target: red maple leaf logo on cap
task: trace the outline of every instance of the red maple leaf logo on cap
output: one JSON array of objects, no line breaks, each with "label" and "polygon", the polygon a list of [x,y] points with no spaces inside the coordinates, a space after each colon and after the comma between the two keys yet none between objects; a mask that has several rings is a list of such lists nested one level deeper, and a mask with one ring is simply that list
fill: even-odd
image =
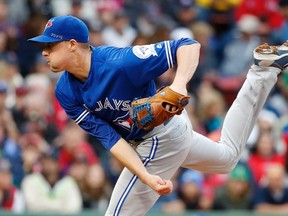
[{"label": "red maple leaf logo on cap", "polygon": [[47,23],[46,22],[45,29],[51,27],[53,23],[54,19],[50,19]]}]

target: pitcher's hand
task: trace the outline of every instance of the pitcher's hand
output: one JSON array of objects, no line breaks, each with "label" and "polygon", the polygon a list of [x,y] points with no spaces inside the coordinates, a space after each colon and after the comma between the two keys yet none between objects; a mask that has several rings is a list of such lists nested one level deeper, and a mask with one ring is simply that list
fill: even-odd
[{"label": "pitcher's hand", "polygon": [[154,175],[150,175],[150,176],[146,181],[145,183],[150,187],[156,192],[160,195],[163,195],[171,193],[173,189],[173,185],[171,181],[169,180],[164,180],[159,177],[160,176]]}]

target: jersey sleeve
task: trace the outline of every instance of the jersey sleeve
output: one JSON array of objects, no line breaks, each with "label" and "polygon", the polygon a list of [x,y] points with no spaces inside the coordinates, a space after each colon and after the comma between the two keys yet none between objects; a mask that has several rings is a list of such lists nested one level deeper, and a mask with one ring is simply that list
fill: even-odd
[{"label": "jersey sleeve", "polygon": [[197,43],[199,42],[187,38],[183,38],[178,40],[163,41],[158,43],[147,45],[138,45],[134,46],[127,50],[127,52],[123,59],[124,63],[124,68],[126,72],[132,83],[139,86],[144,85],[150,81],[155,79],[177,63],[176,53],[178,48],[182,46]]},{"label": "jersey sleeve", "polygon": [[73,103],[73,99],[64,94],[56,88],[55,90],[55,94],[60,103],[62,107],[65,111],[70,119],[75,120],[73,121],[77,124],[84,130],[91,135],[95,137],[99,140],[104,147],[105,149],[110,150],[116,143],[120,138],[120,135],[106,122],[92,114],[90,111],[83,106],[74,102]]}]

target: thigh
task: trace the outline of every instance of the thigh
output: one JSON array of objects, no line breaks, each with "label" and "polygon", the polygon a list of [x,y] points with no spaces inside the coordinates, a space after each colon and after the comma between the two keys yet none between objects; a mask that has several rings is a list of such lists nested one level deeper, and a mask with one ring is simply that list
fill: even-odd
[{"label": "thigh", "polygon": [[[164,179],[171,179],[183,162],[187,155],[189,147],[186,141],[189,137],[190,132],[188,127],[181,117],[178,116],[166,125],[159,128],[150,134],[151,136],[146,137],[146,140],[139,144],[136,149],[135,149],[149,173],[157,175]],[[144,184],[133,174],[125,168],[121,174],[113,191],[109,206],[106,215],[122,215],[126,216],[145,215],[158,199],[159,195],[148,186]],[[174,127],[178,128],[176,132]]]},{"label": "thigh", "polygon": [[182,165],[182,167],[198,170],[203,172],[216,173],[225,173],[229,172],[231,168],[235,163],[235,155],[234,151],[230,146],[225,144],[225,142],[219,143],[215,142],[200,134],[194,131],[193,134],[190,147],[189,152]]}]

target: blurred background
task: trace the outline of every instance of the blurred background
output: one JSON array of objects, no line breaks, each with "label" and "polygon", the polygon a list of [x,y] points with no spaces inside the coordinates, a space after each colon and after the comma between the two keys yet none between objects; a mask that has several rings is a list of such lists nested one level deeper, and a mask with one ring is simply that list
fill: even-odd
[{"label": "blurred background", "polygon": [[[0,211],[0,215],[37,215],[45,213],[53,215],[61,214],[74,215],[103,215],[107,206],[115,183],[123,167],[108,154],[97,140],[87,134],[67,118],[65,113],[55,98],[54,87],[59,75],[51,73],[41,54],[40,47],[27,42],[28,38],[41,34],[47,20],[53,16],[71,14],[84,20],[90,29],[90,42],[92,46],[110,45],[119,47],[148,44],[187,37],[201,42],[200,62],[195,75],[187,86],[191,99],[187,108],[194,130],[218,142],[224,116],[238,92],[253,61],[253,50],[257,45],[267,42],[273,45],[280,45],[288,40],[288,0],[89,0],[0,0]],[[287,184],[288,162],[288,72],[282,72],[261,113],[250,137],[240,162],[231,173],[226,175],[201,173],[191,170],[180,169],[173,178],[174,190],[172,194],[161,197],[150,212],[151,215],[232,215],[288,214],[288,188]],[[156,80],[158,87],[169,84],[173,79],[176,69],[171,69]]]}]

